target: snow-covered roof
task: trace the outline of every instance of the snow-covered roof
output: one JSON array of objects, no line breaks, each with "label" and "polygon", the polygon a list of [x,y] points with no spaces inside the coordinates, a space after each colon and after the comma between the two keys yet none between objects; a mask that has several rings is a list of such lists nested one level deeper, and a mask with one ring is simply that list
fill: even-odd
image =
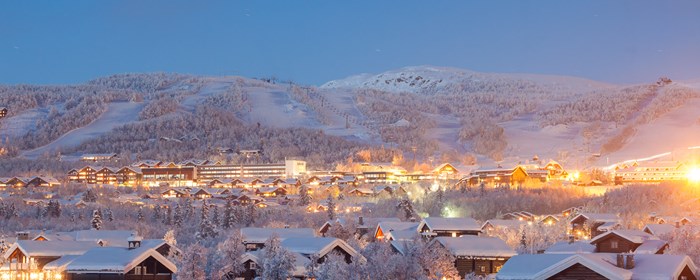
[{"label": "snow-covered roof", "polygon": [[[294,276],[302,278],[307,276],[306,272],[306,268],[311,261],[308,257],[296,252],[290,252],[294,257],[294,269],[292,273]],[[250,261],[254,262],[259,265],[262,265],[262,260],[265,253],[265,249],[260,250],[247,252],[242,255],[240,260],[241,264]]]},{"label": "snow-covered roof", "polygon": [[496,228],[500,228],[517,229],[527,224],[527,222],[518,220],[493,219],[489,220],[487,220],[482,226],[481,228],[483,229],[488,225],[490,225]]},{"label": "snow-covered roof", "polygon": [[480,231],[481,227],[474,218],[451,218],[429,217],[425,217],[420,223],[418,227],[419,231],[426,224],[431,231]]},{"label": "snow-covered roof", "polygon": [[652,235],[640,230],[614,230],[599,235],[594,238],[590,241],[591,244],[595,244],[599,241],[611,235],[616,235],[629,241],[635,243],[640,244],[647,240],[658,240],[658,237]]},{"label": "snow-covered roof", "polygon": [[416,235],[418,228],[419,223],[415,222],[401,222],[383,221],[378,223],[375,229],[374,236],[376,236],[379,228],[385,236],[393,238],[395,240],[406,239],[412,239]]},{"label": "snow-covered roof", "polygon": [[275,233],[281,241],[288,238],[307,237],[315,237],[315,233],[314,229],[310,228],[253,228],[250,227],[246,228],[242,228],[241,233],[244,243],[264,243]]},{"label": "snow-covered roof", "polygon": [[571,220],[573,220],[581,216],[585,217],[587,219],[592,221],[593,222],[619,222],[620,218],[615,214],[607,213],[580,213]]},{"label": "snow-covered roof", "polygon": [[290,251],[306,255],[311,255],[315,254],[321,257],[323,257],[337,247],[341,248],[352,256],[357,256],[358,253],[354,249],[341,239],[328,237],[296,237],[294,238],[287,238],[281,242],[281,246],[282,246]]},{"label": "snow-covered roof", "polygon": [[454,256],[461,257],[510,257],[516,255],[516,252],[502,240],[500,238],[492,237],[466,236],[459,237],[436,237],[434,242],[438,242],[450,251]]},{"label": "snow-covered roof", "polygon": [[177,270],[176,266],[166,258],[152,248],[148,248],[140,247],[131,249],[127,248],[109,247],[97,247],[88,251],[76,258],[65,267],[66,272],[103,272],[126,273],[149,257],[153,257],[172,272],[175,273]]},{"label": "snow-covered roof", "polygon": [[596,249],[596,246],[589,243],[585,241],[577,241],[572,243],[565,241],[557,242],[545,250],[545,254],[565,254],[588,253],[594,253]]},{"label": "snow-covered roof", "polygon": [[57,257],[67,255],[81,255],[92,248],[100,246],[96,242],[86,241],[43,241],[23,240],[19,240],[7,250],[4,256],[5,258],[9,258],[12,253],[18,248],[24,255],[31,257]]},{"label": "snow-covered roof", "polygon": [[598,227],[597,229],[600,231],[608,231],[612,230],[620,225],[619,222],[613,221],[609,221],[611,222],[605,222],[599,226]]},{"label": "snow-covered roof", "polygon": [[575,264],[579,263],[609,279],[677,279],[679,275],[687,265],[694,274],[697,268],[689,257],[682,255],[634,254],[635,267],[631,269],[624,269],[616,266],[616,254],[598,253],[591,254],[552,254],[520,255],[512,257],[502,268],[497,275],[497,279],[546,279],[570,267]]},{"label": "snow-covered roof", "polygon": [[660,240],[645,240],[640,246],[635,249],[634,253],[637,254],[655,254],[658,252],[668,244],[666,241]]},{"label": "snow-covered roof", "polygon": [[652,234],[656,236],[660,236],[669,234],[673,232],[676,228],[674,225],[668,224],[647,224],[643,229],[644,231],[648,230]]}]

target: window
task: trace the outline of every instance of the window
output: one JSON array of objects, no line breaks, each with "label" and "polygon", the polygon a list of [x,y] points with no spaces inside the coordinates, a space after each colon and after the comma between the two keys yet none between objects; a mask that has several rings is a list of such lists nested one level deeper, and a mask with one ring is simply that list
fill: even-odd
[{"label": "window", "polygon": [[257,269],[257,264],[255,262],[251,262],[249,263],[249,267],[252,271],[253,270]]},{"label": "window", "polygon": [[614,249],[618,249],[618,241],[611,241],[611,248]]},{"label": "window", "polygon": [[481,273],[485,273],[486,271],[486,266],[480,266],[480,271]]}]

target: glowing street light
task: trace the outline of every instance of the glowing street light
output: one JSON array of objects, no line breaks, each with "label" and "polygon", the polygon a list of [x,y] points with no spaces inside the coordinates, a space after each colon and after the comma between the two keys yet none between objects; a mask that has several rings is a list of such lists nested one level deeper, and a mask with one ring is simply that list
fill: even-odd
[{"label": "glowing street light", "polygon": [[696,183],[700,182],[700,168],[695,166],[693,166],[687,171],[686,176],[689,182]]}]

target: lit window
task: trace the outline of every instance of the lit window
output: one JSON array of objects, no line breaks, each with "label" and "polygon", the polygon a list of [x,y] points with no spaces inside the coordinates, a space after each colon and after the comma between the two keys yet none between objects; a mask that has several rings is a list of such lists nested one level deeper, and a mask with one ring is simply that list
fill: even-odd
[{"label": "lit window", "polygon": [[611,241],[611,248],[614,249],[618,249],[618,242],[616,241]]}]

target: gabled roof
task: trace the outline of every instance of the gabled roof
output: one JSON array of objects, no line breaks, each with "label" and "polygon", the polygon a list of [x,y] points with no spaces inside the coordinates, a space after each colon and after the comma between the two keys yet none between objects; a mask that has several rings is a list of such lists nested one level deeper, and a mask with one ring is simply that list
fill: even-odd
[{"label": "gabled roof", "polygon": [[322,257],[331,252],[334,248],[339,247],[352,256],[358,256],[358,252],[341,239],[328,237],[293,237],[285,239],[281,242],[282,246],[290,251],[306,255],[311,255],[315,254]]},{"label": "gabled roof", "polygon": [[176,266],[170,261],[152,248],[148,248],[140,247],[131,249],[127,248],[111,247],[95,247],[81,255],[65,266],[65,271],[70,272],[115,273],[124,274],[128,272],[140,263],[150,257],[154,258],[173,273],[177,272]]},{"label": "gabled roof", "polygon": [[425,217],[420,223],[417,230],[421,230],[425,224],[431,231],[482,231],[480,226],[475,219],[471,218],[449,218],[429,217]]},{"label": "gabled roof", "polygon": [[581,216],[593,222],[619,222],[620,218],[615,214],[607,213],[579,213],[579,214],[575,216],[575,217],[571,219],[574,220]]},{"label": "gabled roof", "polygon": [[658,240],[658,237],[652,235],[640,230],[613,230],[608,232],[601,234],[597,236],[590,241],[591,244],[596,244],[601,240],[606,238],[612,235],[618,236],[633,243],[640,244],[648,240]]},{"label": "gabled roof", "polygon": [[288,238],[305,237],[315,237],[315,233],[314,229],[310,228],[256,228],[249,227],[241,229],[241,234],[243,238],[243,243],[264,243],[275,233],[281,241]]},{"label": "gabled roof", "polygon": [[501,239],[496,237],[463,236],[459,237],[436,237],[433,242],[438,242],[450,251],[454,256],[461,257],[510,257],[516,255],[517,253]]},{"label": "gabled roof", "polygon": [[635,267],[631,269],[625,269],[615,266],[617,254],[597,253],[592,254],[552,254],[518,255],[511,258],[502,268],[497,275],[497,279],[507,280],[512,279],[546,279],[578,263],[609,279],[627,280],[632,279],[677,279],[683,269],[687,266],[694,274],[697,269],[695,265],[688,256],[682,255],[638,254],[634,255]]},{"label": "gabled roof", "polygon": [[14,251],[18,249],[25,255],[31,257],[57,257],[67,255],[80,255],[92,248],[100,246],[96,242],[86,241],[53,241],[49,242],[43,241],[23,240],[19,240],[7,250],[4,256],[5,258],[9,258]]},{"label": "gabled roof", "polygon": [[483,230],[487,225],[491,225],[495,228],[503,228],[514,229],[518,229],[522,226],[527,225],[527,222],[519,220],[515,220],[495,219],[490,219],[492,220],[488,220],[482,225],[481,229]]},{"label": "gabled roof", "polygon": [[645,231],[649,231],[652,235],[659,236],[666,235],[672,233],[677,228],[673,225],[669,224],[648,224],[641,230]]}]

